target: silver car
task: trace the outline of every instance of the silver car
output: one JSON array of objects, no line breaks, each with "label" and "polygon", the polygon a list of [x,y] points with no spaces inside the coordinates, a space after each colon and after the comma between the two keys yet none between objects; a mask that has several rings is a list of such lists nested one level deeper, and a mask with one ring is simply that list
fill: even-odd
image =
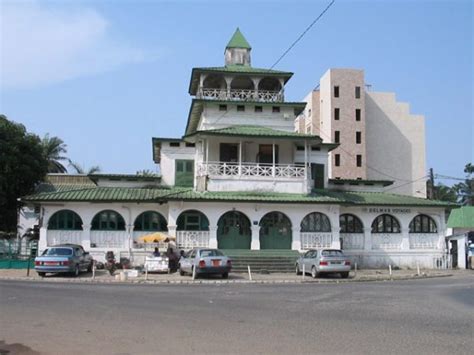
[{"label": "silver car", "polygon": [[35,269],[39,276],[45,276],[46,273],[72,273],[75,277],[79,275],[81,271],[91,271],[93,266],[93,259],[89,253],[84,251],[83,247],[81,245],[69,244],[62,244],[46,248],[41,256],[35,257]]},{"label": "silver car", "polygon": [[221,274],[223,278],[228,278],[229,273],[231,270],[231,260],[218,249],[201,248],[203,249],[193,249],[181,257],[178,264],[179,271],[182,276],[186,273],[193,274],[193,269],[196,277],[205,274]]},{"label": "silver car", "polygon": [[342,250],[336,249],[323,249],[319,250],[309,250],[296,261],[296,274],[301,275],[304,267],[304,273],[311,273],[312,278],[315,278],[324,273],[339,273],[342,278],[348,278],[351,265],[350,259],[343,254]]}]

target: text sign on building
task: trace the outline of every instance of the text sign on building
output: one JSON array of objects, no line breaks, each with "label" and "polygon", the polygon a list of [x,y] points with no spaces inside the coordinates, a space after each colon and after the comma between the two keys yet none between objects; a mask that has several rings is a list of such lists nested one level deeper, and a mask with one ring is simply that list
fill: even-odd
[{"label": "text sign on building", "polygon": [[363,210],[364,212],[373,213],[391,213],[395,214],[406,213],[411,213],[411,209],[407,208],[396,208],[376,207],[371,207],[369,208],[364,208]]}]

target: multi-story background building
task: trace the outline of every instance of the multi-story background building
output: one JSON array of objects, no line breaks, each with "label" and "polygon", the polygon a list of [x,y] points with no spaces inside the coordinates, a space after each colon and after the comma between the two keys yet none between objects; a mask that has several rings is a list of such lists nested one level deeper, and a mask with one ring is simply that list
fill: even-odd
[{"label": "multi-story background building", "polygon": [[329,178],[341,180],[390,180],[394,183],[386,188],[391,192],[421,197],[426,197],[425,133],[423,116],[410,114],[408,103],[397,102],[394,93],[374,92],[369,90],[365,82],[363,70],[349,69],[330,69],[322,76],[318,88],[307,95],[304,100],[308,105],[296,121],[296,129],[300,132],[310,133],[318,135],[327,143],[337,143],[341,145],[330,153]]}]

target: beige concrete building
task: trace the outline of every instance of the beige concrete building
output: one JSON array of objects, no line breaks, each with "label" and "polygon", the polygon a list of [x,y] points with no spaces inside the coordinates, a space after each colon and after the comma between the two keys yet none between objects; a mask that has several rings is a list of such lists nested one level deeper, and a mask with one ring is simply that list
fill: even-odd
[{"label": "beige concrete building", "polygon": [[351,69],[330,69],[321,77],[319,87],[304,98],[308,105],[296,121],[296,131],[319,135],[326,143],[340,143],[339,147],[331,152],[328,171],[330,179],[349,180],[392,180],[394,185],[386,186],[386,191],[426,198],[426,186],[424,177],[426,173],[425,154],[425,133],[423,116],[410,114],[409,104],[396,101],[395,93],[369,92],[365,83],[363,70]]}]

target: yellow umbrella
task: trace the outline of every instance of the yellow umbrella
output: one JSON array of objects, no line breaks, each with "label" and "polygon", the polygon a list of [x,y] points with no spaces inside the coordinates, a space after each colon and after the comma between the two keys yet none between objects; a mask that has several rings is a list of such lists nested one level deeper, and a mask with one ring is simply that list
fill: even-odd
[{"label": "yellow umbrella", "polygon": [[160,232],[156,232],[142,236],[138,238],[138,241],[144,243],[154,243],[165,242],[171,240],[175,240],[175,237],[171,236],[166,233]]}]

